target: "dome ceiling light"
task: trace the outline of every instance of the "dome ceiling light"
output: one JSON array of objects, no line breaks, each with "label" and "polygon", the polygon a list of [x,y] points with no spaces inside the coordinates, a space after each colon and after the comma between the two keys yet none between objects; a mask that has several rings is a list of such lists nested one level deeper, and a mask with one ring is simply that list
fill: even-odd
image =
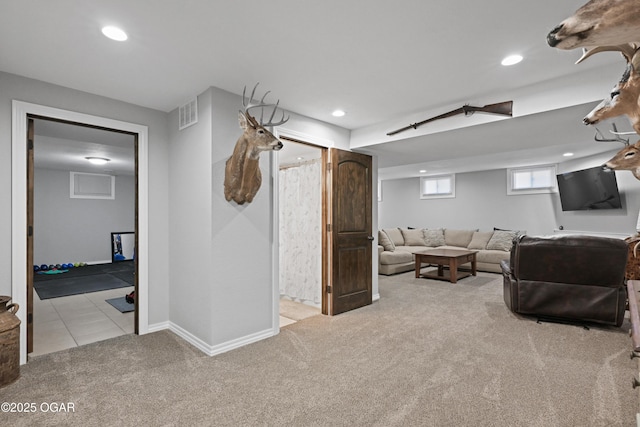
[{"label": "dome ceiling light", "polygon": [[509,66],[517,64],[523,60],[522,56],[518,54],[514,54],[506,57],[501,61],[501,65],[505,66]]},{"label": "dome ceiling light", "polygon": [[104,35],[110,39],[117,41],[126,41],[128,38],[127,34],[121,29],[117,27],[113,26],[106,26],[102,28],[102,30],[103,35]]},{"label": "dome ceiling light", "polygon": [[111,160],[107,158],[97,157],[85,157],[86,160],[95,165],[103,165],[110,161]]}]

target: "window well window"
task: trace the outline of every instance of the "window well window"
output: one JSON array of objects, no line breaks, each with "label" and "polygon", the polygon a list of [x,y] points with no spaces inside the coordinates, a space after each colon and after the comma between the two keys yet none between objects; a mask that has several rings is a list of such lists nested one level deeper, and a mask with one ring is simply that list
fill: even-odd
[{"label": "window well window", "polygon": [[455,177],[454,173],[449,175],[444,175],[424,177],[420,177],[420,182],[421,192],[420,197],[421,199],[442,198],[451,198],[455,197]]},{"label": "window well window", "polygon": [[533,194],[544,193],[552,193],[557,192],[556,169],[556,165],[547,165],[543,166],[507,169],[507,176],[508,182],[507,191],[507,195]]}]

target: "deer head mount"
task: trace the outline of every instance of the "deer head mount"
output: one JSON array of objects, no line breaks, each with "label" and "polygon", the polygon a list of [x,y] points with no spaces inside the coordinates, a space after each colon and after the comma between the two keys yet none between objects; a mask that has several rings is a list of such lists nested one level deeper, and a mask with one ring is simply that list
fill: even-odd
[{"label": "deer head mount", "polygon": [[600,46],[589,50],[585,50],[582,56],[577,62],[578,63],[597,53],[607,51],[616,51],[621,53],[627,62],[627,67],[620,81],[615,85],[610,94],[609,98],[605,99],[590,112],[582,121],[587,125],[593,125],[603,120],[623,115],[628,117],[635,131],[640,134],[640,49],[634,44],[629,43],[616,46]]},{"label": "deer head mount", "polygon": [[[259,168],[259,156],[261,152],[270,150],[279,151],[284,145],[266,128],[281,125],[288,121],[289,117],[285,118],[283,111],[280,121],[273,122],[279,104],[279,100],[274,104],[264,103],[269,91],[265,93],[259,102],[254,101],[254,96],[258,84],[256,84],[248,101],[245,96],[246,86],[243,91],[243,104],[244,110],[239,112],[238,122],[243,132],[237,141],[232,156],[226,161],[224,188],[225,197],[227,201],[234,200],[237,204],[251,203],[261,185],[261,172]],[[268,122],[263,122],[263,116],[265,109],[273,109]],[[257,108],[261,109],[259,121],[248,112]]]},{"label": "deer head mount", "polygon": [[612,170],[629,170],[640,181],[640,140],[633,145],[624,147],[612,158],[603,165],[605,167]]},{"label": "deer head mount", "polygon": [[552,47],[565,50],[584,47],[617,45],[634,42],[640,42],[640,3],[636,0],[591,0],[577,10],[574,14],[563,21],[547,35],[547,42]]}]

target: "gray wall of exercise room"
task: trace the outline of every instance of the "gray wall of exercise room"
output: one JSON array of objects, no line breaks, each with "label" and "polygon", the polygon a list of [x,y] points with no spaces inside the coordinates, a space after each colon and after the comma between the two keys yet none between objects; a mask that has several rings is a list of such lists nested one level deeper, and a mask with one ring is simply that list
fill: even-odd
[{"label": "gray wall of exercise room", "polygon": [[[629,235],[634,234],[640,208],[640,183],[629,171],[615,171],[624,208],[616,210],[562,212],[558,193],[507,196],[507,173],[505,169],[456,174],[456,198],[421,200],[419,196],[420,182],[419,177],[382,181],[382,200],[379,204],[379,228],[397,227],[478,229],[482,231],[491,230],[495,227],[525,231],[531,235],[550,235],[561,226],[567,231],[580,231]],[[583,159],[558,164],[558,173],[567,172],[601,165],[618,150]]]},{"label": "gray wall of exercise room", "polygon": [[70,171],[36,168],[34,172],[35,179],[34,192],[34,264],[59,264],[71,262],[111,262],[111,232],[119,232],[134,231],[135,224],[135,180],[133,176],[120,175],[115,177],[115,199],[87,199],[70,197]]}]

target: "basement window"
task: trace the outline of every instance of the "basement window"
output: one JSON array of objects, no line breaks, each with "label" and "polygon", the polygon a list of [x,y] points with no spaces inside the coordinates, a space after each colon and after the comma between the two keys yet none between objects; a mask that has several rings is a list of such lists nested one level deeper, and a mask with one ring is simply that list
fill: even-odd
[{"label": "basement window", "polygon": [[546,193],[557,193],[556,169],[556,165],[539,166],[522,168],[515,168],[507,169],[507,195],[537,194]]},{"label": "basement window", "polygon": [[91,199],[115,199],[115,176],[102,174],[85,173],[77,172],[70,172],[70,198]]},{"label": "basement window", "polygon": [[445,175],[422,177],[420,179],[420,186],[421,190],[420,197],[422,199],[447,198],[455,198],[455,174],[448,174],[450,175]]}]

